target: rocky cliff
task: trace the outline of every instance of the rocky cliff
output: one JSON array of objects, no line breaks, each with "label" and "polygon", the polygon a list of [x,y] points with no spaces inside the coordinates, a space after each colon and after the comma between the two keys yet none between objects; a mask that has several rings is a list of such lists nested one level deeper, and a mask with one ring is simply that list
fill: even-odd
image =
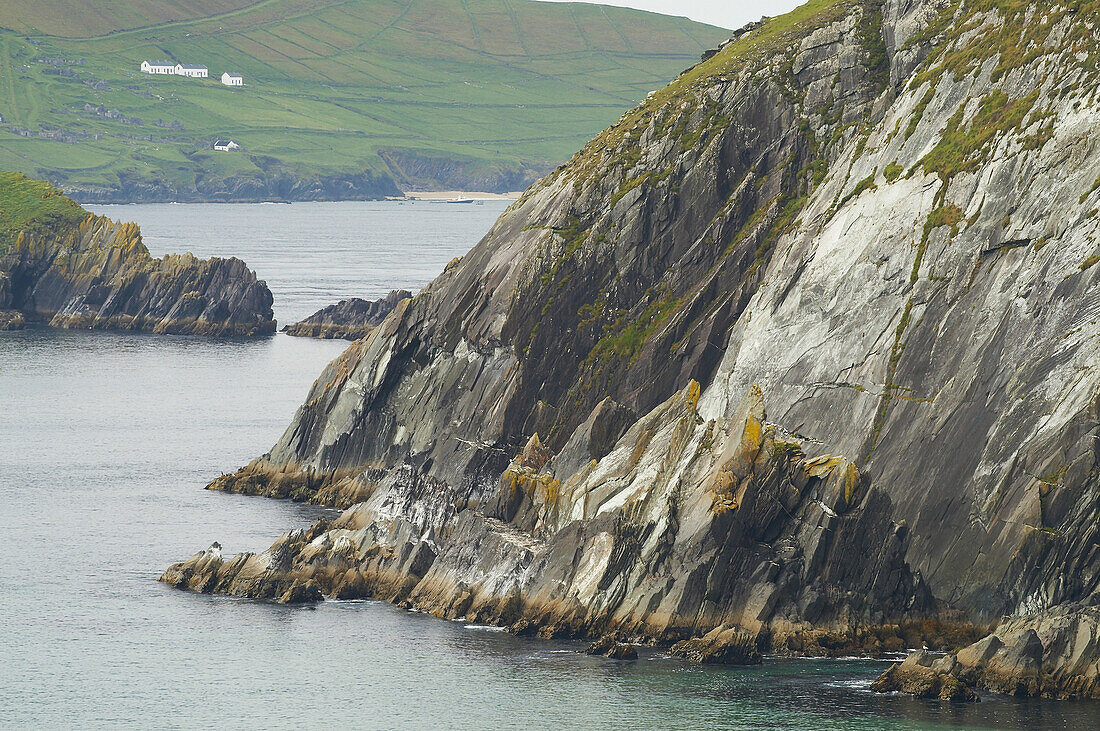
[{"label": "rocky cliff", "polygon": [[386,317],[401,301],[412,297],[412,293],[406,290],[394,290],[382,298],[370,301],[357,298],[351,298],[323,308],[301,321],[283,327],[283,331],[292,336],[297,336],[355,340],[364,337]]},{"label": "rocky cliff", "polygon": [[87,212],[45,184],[6,172],[0,179],[0,221],[3,225],[0,249],[0,309],[8,312],[0,322],[18,325],[26,318],[65,328],[134,330],[161,333],[242,336],[266,335],[275,331],[270,290],[243,262],[235,258],[200,260],[189,254],[153,259],[141,240],[140,230],[134,223],[120,223]]},{"label": "rocky cliff", "polygon": [[351,506],[340,520],[281,538],[269,552],[228,562],[207,552],[171,569],[164,578],[192,588],[268,596],[306,581],[332,594],[382,596],[436,611],[558,632],[630,634],[664,641],[732,626],[780,648],[886,648],[921,637],[961,647],[967,628],[1089,597],[1099,588],[1100,270],[1100,99],[1096,98],[1100,2],[1050,4],[1011,0],[814,0],[743,34],[630,112],[512,205],[475,248],[326,369],[283,437],[268,454],[211,487]]}]

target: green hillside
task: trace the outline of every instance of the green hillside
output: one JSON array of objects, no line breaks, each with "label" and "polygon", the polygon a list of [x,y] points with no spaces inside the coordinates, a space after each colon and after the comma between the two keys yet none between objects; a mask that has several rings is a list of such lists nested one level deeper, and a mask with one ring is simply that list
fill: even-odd
[{"label": "green hillside", "polygon": [[7,253],[19,234],[26,231],[48,230],[61,222],[71,226],[80,222],[88,214],[79,205],[45,182],[31,179],[21,174],[8,171],[0,171],[0,254]]},{"label": "green hillside", "polygon": [[[6,0],[0,38],[0,167],[48,179],[83,199],[167,197],[266,197],[298,178],[332,179],[370,172],[369,179],[348,182],[352,197],[368,189],[435,187],[514,188],[565,159],[585,141],[728,35],[727,31],[681,19],[613,7],[506,0],[194,0]],[[244,89],[225,88],[214,78],[203,80],[139,74],[142,59],[164,59],[208,65],[212,78],[229,69],[245,75]],[[210,142],[224,135],[242,144],[242,152],[215,153]],[[204,17],[215,6],[228,11]]]}]

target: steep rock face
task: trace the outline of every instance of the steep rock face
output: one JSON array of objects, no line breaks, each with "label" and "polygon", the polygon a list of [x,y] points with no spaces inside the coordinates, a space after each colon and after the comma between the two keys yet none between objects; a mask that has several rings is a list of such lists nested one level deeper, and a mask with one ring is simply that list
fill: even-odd
[{"label": "steep rock face", "polygon": [[297,336],[355,340],[363,337],[384,320],[400,301],[413,297],[412,293],[406,290],[393,290],[386,296],[377,300],[369,301],[357,298],[351,298],[326,307],[301,321],[284,326],[283,331],[292,336]]},{"label": "steep rock face", "polygon": [[120,223],[76,209],[84,216],[73,220],[32,221],[22,228],[0,259],[0,305],[24,315],[62,328],[116,329],[185,334],[255,336],[274,332],[271,292],[243,262],[235,258],[200,260],[189,254],[153,259],[142,243],[139,228],[133,223]]},{"label": "steep rock face", "polygon": [[903,562],[906,529],[889,521],[890,498],[868,486],[854,465],[838,456],[806,457],[798,441],[764,420],[762,393],[753,390],[734,417],[702,422],[696,409],[699,387],[695,382],[631,426],[605,457],[570,473],[557,468],[535,436],[507,470],[493,499],[475,507],[463,505],[457,492],[407,468],[388,474],[369,497],[334,521],[288,534],[261,555],[243,554],[227,562],[208,550],[168,570],[161,580],[197,590],[267,598],[281,597],[296,585],[314,582],[324,594],[342,597],[376,597],[405,602],[437,614],[511,625],[515,632],[537,631],[546,636],[612,635],[669,642],[717,632],[679,650],[688,657],[758,661],[757,642],[779,652],[874,652],[905,647],[915,629],[890,624],[899,618],[919,619],[935,610],[930,593]]},{"label": "steep rock face", "polygon": [[[386,565],[356,590],[414,602],[439,613],[666,638],[733,626],[786,638],[784,627],[876,626],[927,615],[925,586],[959,618],[978,624],[1087,597],[1100,583],[1100,373],[1100,230],[1100,99],[1096,99],[1098,3],[1061,6],[1003,0],[816,1],[741,36],[620,120],[511,207],[476,248],[327,369],[273,451],[215,486],[274,495],[269,484],[295,484],[299,499],[367,501],[340,520],[361,531],[399,502],[411,539],[370,534]],[[768,396],[770,418],[803,455],[780,463],[845,460],[858,475],[857,508],[847,513],[821,498],[838,520],[867,522],[840,535],[859,564],[813,560],[815,542],[788,523],[776,533],[752,520],[750,505],[732,493],[721,526],[755,549],[677,565],[664,585],[643,571],[668,567],[646,542],[663,534],[670,556],[701,556],[712,546],[703,535],[658,529],[716,506],[683,448],[707,429],[740,429],[739,408],[756,383]],[[675,439],[674,395],[693,379],[703,385],[695,428]],[[647,453],[646,426],[669,437],[636,485],[622,451]],[[800,489],[791,510],[803,528],[834,520]],[[683,467],[685,501],[660,502],[672,464]],[[498,479],[532,485],[530,502],[510,503]],[[781,541],[808,571],[771,588],[792,567]],[[700,573],[713,581],[698,603],[692,591]],[[595,560],[595,592],[580,559]],[[317,536],[322,542],[342,536],[340,525]]]},{"label": "steep rock face", "polygon": [[509,458],[537,430],[552,449],[560,448],[600,401],[609,396],[638,414],[647,412],[693,379],[708,384],[720,360],[727,333],[764,274],[766,260],[794,207],[819,178],[825,152],[799,112],[805,108],[824,135],[841,139],[867,112],[882,87],[868,70],[875,45],[864,32],[866,17],[877,12],[873,4],[841,3],[813,15],[806,24],[825,23],[829,32],[811,44],[802,43],[803,26],[793,22],[757,41],[752,33],[682,78],[592,142],[569,163],[531,189],[499,219],[485,239],[378,330],[340,390],[321,378],[293,426],[266,458],[276,466],[299,465],[321,473],[408,462],[476,497],[492,491]]},{"label": "steep rock face", "polygon": [[1100,579],[1098,539],[1100,379],[1100,269],[1086,265],[1100,238],[1096,181],[1100,175],[1100,102],[1095,95],[1097,3],[1079,3],[1079,10],[1037,4],[951,2],[921,33],[936,43],[932,60],[919,67],[876,125],[845,151],[782,243],[747,313],[734,325],[726,353],[700,410],[707,416],[722,414],[745,388],[757,382],[771,395],[775,420],[855,459],[875,483],[889,490],[914,534],[907,559],[922,572],[937,596],[987,619],[1003,611],[1027,612],[1088,595]]}]

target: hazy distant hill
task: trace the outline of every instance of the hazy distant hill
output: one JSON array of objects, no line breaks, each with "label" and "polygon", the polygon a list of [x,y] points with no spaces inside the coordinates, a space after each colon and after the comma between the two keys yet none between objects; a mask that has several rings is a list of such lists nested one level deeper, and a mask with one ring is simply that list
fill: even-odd
[{"label": "hazy distant hill", "polygon": [[[727,36],[729,32],[683,19],[612,7],[513,0],[149,0],[7,0],[0,23],[0,65],[0,166],[47,178],[84,199],[130,199],[363,197],[417,187],[504,189],[521,187],[537,173],[563,161],[592,135]],[[197,80],[138,73],[141,60],[161,58],[210,66],[211,79]],[[244,89],[224,88],[215,77],[227,70],[244,74]],[[232,138],[244,147],[241,152],[215,153],[210,146],[216,137]]]}]

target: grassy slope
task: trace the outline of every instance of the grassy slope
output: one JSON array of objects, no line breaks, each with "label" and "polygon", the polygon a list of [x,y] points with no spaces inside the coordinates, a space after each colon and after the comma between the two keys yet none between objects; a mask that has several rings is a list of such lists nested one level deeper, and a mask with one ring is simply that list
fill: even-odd
[{"label": "grassy slope", "polygon": [[87,212],[77,204],[44,181],[33,180],[19,173],[0,171],[0,255],[7,252],[20,232],[50,227],[55,223],[62,222],[74,226],[86,217]]},{"label": "grassy slope", "polygon": [[107,34],[112,32],[183,20],[191,20],[228,12],[256,4],[258,0],[5,0],[4,5],[8,16],[3,19],[4,26],[22,33],[53,35],[76,38]]},{"label": "grassy slope", "polygon": [[[561,162],[630,106],[696,60],[698,52],[727,36],[728,32],[682,19],[610,7],[507,0],[265,0],[242,7],[244,0],[219,3],[230,11],[202,19],[162,23],[174,13],[201,14],[214,0],[193,0],[177,9],[156,1],[139,5],[123,0],[16,1],[27,6],[10,25],[70,34],[142,26],[82,39],[0,32],[0,165],[64,183],[113,186],[121,177],[193,182],[197,173],[212,178],[254,174],[273,163],[295,171],[328,173],[386,169],[378,150],[416,150],[418,155],[463,160],[486,170]],[[246,89],[225,89],[217,81],[144,76],[135,70],[142,59],[156,57],[206,63],[214,76],[232,69],[245,74]],[[74,144],[11,134],[16,126],[37,132],[49,125],[89,136]],[[229,135],[246,147],[247,154],[217,155],[207,151],[212,137]],[[100,104],[144,121],[140,127],[84,112],[85,103]],[[86,60],[86,65],[68,65],[76,79],[45,73],[57,68],[35,60],[41,57]],[[185,131],[169,131],[152,124],[157,119],[182,122]],[[91,88],[98,79],[107,89]]]}]

